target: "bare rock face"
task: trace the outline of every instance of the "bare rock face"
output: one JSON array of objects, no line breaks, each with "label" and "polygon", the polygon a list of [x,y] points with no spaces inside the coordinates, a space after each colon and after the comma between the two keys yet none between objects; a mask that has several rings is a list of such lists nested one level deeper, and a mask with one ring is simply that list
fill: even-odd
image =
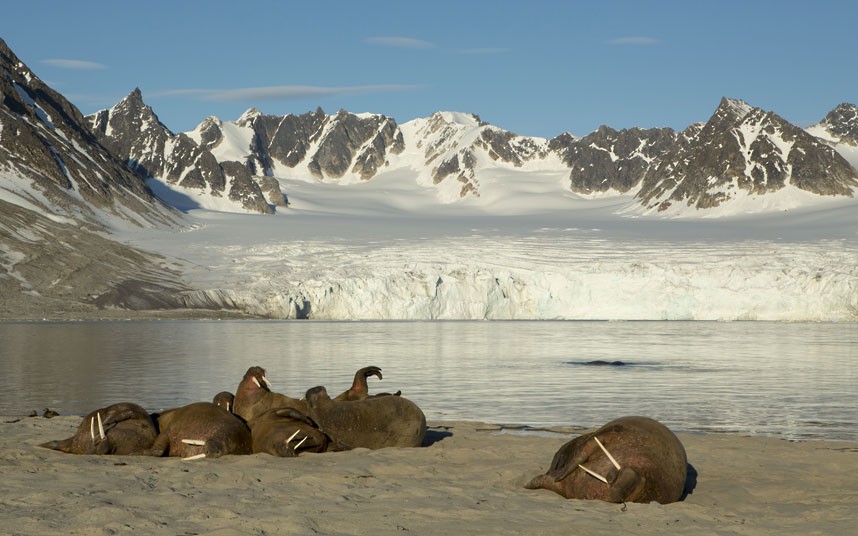
[{"label": "bare rock face", "polygon": [[27,203],[62,217],[73,218],[84,224],[100,227],[111,219],[129,221],[138,224],[164,224],[170,221],[169,211],[151,195],[142,176],[130,170],[101,144],[78,109],[39,79],[0,39],[0,169],[22,178],[22,189],[40,192],[28,198]]},{"label": "bare rock face", "polygon": [[858,146],[858,106],[848,103],[844,103],[839,105],[826,115],[826,116],[817,126],[821,127],[829,134],[840,142],[853,146]]},{"label": "bare rock face", "polygon": [[674,148],[659,159],[645,174],[638,197],[645,206],[664,210],[678,202],[701,209],[715,207],[741,193],[759,195],[777,191],[789,185],[820,195],[852,195],[852,189],[858,186],[858,173],[830,146],[771,112],[752,107],[742,101],[724,98],[706,125],[683,135]]},{"label": "bare rock face", "polygon": [[360,117],[342,110],[325,123],[323,132],[318,139],[318,148],[311,158],[309,164],[310,171],[319,178],[340,178],[350,170],[365,180],[373,177],[385,163],[388,152],[396,154],[402,151],[404,147],[402,136],[393,120],[379,115]]},{"label": "bare rock face", "polygon": [[612,190],[624,193],[637,186],[653,162],[673,147],[677,139],[676,132],[669,128],[651,129],[632,128],[618,131],[606,126],[601,126],[598,130],[582,138],[575,138],[567,133],[549,141],[549,148],[559,154],[564,165],[570,168],[570,187],[573,192],[587,194]]},{"label": "bare rock face", "polygon": [[174,134],[160,121],[152,109],[144,103],[140,90],[136,89],[113,107],[89,116],[89,121],[102,143],[125,160],[131,168],[139,171],[148,178],[159,178],[170,184],[174,184],[215,197],[227,196],[246,210],[263,213],[273,212],[264,195],[250,173],[226,172],[210,150],[223,140],[222,124],[215,118],[208,118],[203,124],[201,145],[185,134]]}]

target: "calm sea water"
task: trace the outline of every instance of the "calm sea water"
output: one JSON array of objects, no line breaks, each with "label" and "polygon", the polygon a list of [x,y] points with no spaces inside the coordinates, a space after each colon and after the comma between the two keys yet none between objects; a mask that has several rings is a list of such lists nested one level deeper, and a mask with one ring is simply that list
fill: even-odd
[{"label": "calm sea water", "polygon": [[[595,426],[624,415],[648,415],[678,431],[735,432],[785,437],[858,440],[858,324],[837,324],[666,322],[407,322],[148,321],[135,322],[0,323],[0,415],[20,415],[49,407],[63,414],[82,414],[118,401],[134,401],[153,411],[209,399],[220,390],[234,390],[248,366],[263,365],[276,390],[299,398],[310,386],[325,385],[332,394],[348,388],[355,370],[368,364],[383,368],[384,380],[370,379],[370,391],[397,391],[417,403],[431,420],[468,420],[531,426]],[[623,361],[625,366],[591,366],[588,361]]]}]

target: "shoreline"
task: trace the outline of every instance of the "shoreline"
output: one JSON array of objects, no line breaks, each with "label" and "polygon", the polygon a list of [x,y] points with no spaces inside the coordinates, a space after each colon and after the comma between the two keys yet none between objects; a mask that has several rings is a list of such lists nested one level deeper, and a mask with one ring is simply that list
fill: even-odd
[{"label": "shoreline", "polygon": [[693,480],[690,493],[683,501],[667,505],[567,500],[547,490],[525,490],[523,484],[546,469],[558,447],[582,431],[555,427],[535,433],[516,433],[517,428],[463,421],[430,421],[426,447],[413,449],[358,450],[285,459],[262,454],[193,461],[129,456],[74,456],[38,447],[41,442],[71,436],[81,417],[0,417],[0,472],[5,492],[0,498],[0,524],[8,534],[118,534],[140,532],[155,534],[453,534],[599,534],[618,532],[622,534],[709,533],[754,535],[773,534],[848,534],[858,522],[852,499],[858,495],[858,482],[848,469],[858,466],[858,443],[826,440],[792,441],[768,437],[713,433],[677,433],[687,452]]}]

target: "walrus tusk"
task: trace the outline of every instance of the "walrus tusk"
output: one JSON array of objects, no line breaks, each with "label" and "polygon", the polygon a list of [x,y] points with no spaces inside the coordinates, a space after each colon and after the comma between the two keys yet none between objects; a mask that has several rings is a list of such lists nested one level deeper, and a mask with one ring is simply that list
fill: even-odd
[{"label": "walrus tusk", "polygon": [[297,451],[298,448],[306,441],[309,436],[306,436],[298,442],[293,448],[293,450]]},{"label": "walrus tusk", "polygon": [[286,443],[287,445],[299,434],[300,430],[301,429],[297,430],[287,439]]},{"label": "walrus tusk", "polygon": [[92,441],[94,442],[95,440],[95,434],[94,430],[95,422],[95,418],[91,416],[90,428],[90,432]]},{"label": "walrus tusk", "polygon": [[577,466],[592,476],[598,479],[607,484],[608,482],[606,478],[591,470],[580,464]]},{"label": "walrus tusk", "polygon": [[97,412],[97,417],[100,439],[103,440],[106,438],[103,426],[101,417],[100,416],[100,412]]},{"label": "walrus tusk", "polygon": [[181,441],[186,444],[190,445],[199,446],[204,446],[206,441],[202,440],[186,439],[182,439]]},{"label": "walrus tusk", "polygon": [[205,458],[207,454],[203,453],[200,453],[202,454],[199,454],[183,458],[182,459],[183,461],[187,461]]},{"label": "walrus tusk", "polygon": [[594,436],[593,438],[612,463],[617,470],[621,470],[621,467],[616,460],[610,453],[597,437]]},{"label": "walrus tusk", "polygon": [[267,377],[263,375],[261,378],[264,384],[270,389],[272,388],[272,384],[271,383],[267,378]]},{"label": "walrus tusk", "polygon": [[254,384],[259,388],[261,388],[262,387],[258,379],[255,376],[251,378]]}]

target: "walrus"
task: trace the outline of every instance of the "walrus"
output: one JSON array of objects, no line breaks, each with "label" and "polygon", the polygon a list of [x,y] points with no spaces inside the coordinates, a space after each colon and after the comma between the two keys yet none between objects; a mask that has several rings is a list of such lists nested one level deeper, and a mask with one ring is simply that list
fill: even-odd
[{"label": "walrus", "polygon": [[234,400],[235,398],[233,394],[227,391],[221,391],[214,396],[212,402],[216,405],[223,408],[229,412],[233,412]]},{"label": "walrus", "polygon": [[525,487],[529,489],[546,488],[570,499],[594,499],[617,503],[624,502],[657,503],[666,504],[680,500],[684,491],[687,472],[687,459],[684,447],[672,431],[658,421],[642,416],[627,416],[612,421],[593,432],[581,435],[563,445],[555,455],[548,472],[532,479]]},{"label": "walrus", "polygon": [[346,450],[362,447],[372,449],[388,447],[418,447],[422,445],[426,432],[426,417],[417,405],[405,398],[398,396],[372,397],[357,401],[337,401],[330,398],[325,387],[319,386],[308,390],[305,396],[309,410],[307,414],[332,441],[331,450]]},{"label": "walrus", "polygon": [[114,454],[118,455],[137,454],[151,446],[157,435],[155,426],[148,412],[138,405],[126,402],[114,404],[94,411],[87,415],[80,424],[75,435],[67,439],[47,442],[39,446],[73,454]]},{"label": "walrus", "polygon": [[376,376],[380,381],[382,378],[382,373],[380,368],[375,366],[370,366],[359,369],[355,374],[352,386],[347,390],[334,398],[334,400],[341,401],[353,401],[366,399],[369,396],[367,380],[370,376]]},{"label": "walrus", "polygon": [[[248,422],[271,409],[282,408],[292,408],[306,415],[308,408],[305,400],[292,398],[284,394],[272,392],[270,382],[267,378],[265,368],[254,366],[248,369],[236,390],[232,411]],[[376,376],[381,379],[381,368],[373,366],[368,366],[357,371],[351,388],[337,396],[337,400],[360,400],[368,397],[368,388],[366,380],[369,376]]]},{"label": "walrus", "polygon": [[251,434],[247,425],[238,417],[213,403],[207,402],[199,402],[165,411],[156,416],[159,432],[152,445],[144,454],[155,456],[170,456],[191,459],[202,457],[214,458],[229,454],[250,454],[252,450]]},{"label": "walrus", "polygon": [[[379,380],[383,379],[382,375],[381,368],[374,366],[368,366],[358,370],[355,374],[352,386],[348,390],[333,398],[337,401],[352,401],[363,400],[370,397],[367,380],[371,376],[377,376]],[[401,390],[394,393],[380,393],[371,396],[401,396]]]},{"label": "walrus", "polygon": [[252,453],[259,453],[263,452],[282,457],[296,457],[302,452],[324,452],[328,449],[329,440],[308,417],[291,408],[282,408],[269,410],[248,422],[252,437]]},{"label": "walrus", "polygon": [[233,412],[248,422],[261,415],[270,409],[285,408],[291,408],[307,415],[307,406],[305,401],[292,398],[282,394],[271,391],[271,385],[265,375],[265,368],[254,366],[248,369],[236,390],[234,401]]}]

